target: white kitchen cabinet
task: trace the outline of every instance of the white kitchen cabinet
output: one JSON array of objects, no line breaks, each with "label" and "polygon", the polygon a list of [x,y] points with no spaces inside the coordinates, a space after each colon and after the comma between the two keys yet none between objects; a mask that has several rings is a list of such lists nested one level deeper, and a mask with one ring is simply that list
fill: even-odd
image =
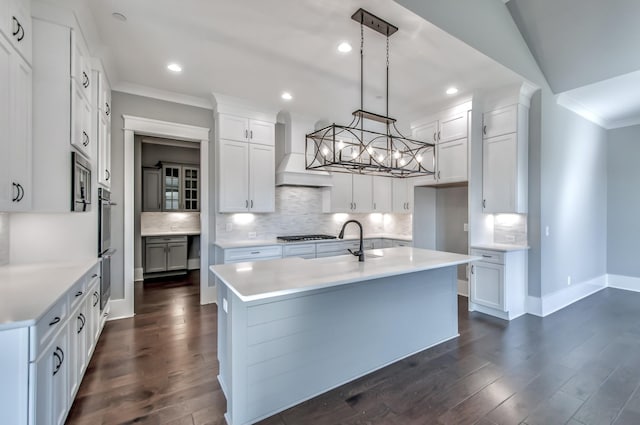
[{"label": "white kitchen cabinet", "polygon": [[275,208],[275,152],[273,146],[262,145],[226,140],[220,140],[219,147],[219,212],[273,212]]},{"label": "white kitchen cabinet", "polygon": [[393,212],[400,213],[411,213],[413,210],[413,194],[414,190],[413,181],[408,178],[393,178],[392,183]]},{"label": "white kitchen cabinet", "polygon": [[464,138],[453,141],[438,144],[437,149],[437,162],[436,183],[443,184],[459,182],[463,182],[468,180],[468,139]]},{"label": "white kitchen cabinet", "polygon": [[88,49],[80,33],[74,29],[71,29],[70,35],[71,45],[71,62],[70,66],[71,78],[73,80],[81,95],[88,102],[90,102],[92,98],[92,92],[94,84],[93,77],[91,70],[92,60],[88,53]]},{"label": "white kitchen cabinet", "polygon": [[244,247],[240,248],[218,249],[216,256],[218,260],[217,263],[222,263],[227,264],[231,263],[246,262],[261,261],[273,259],[282,258],[282,247],[278,245],[272,245],[268,246]]},{"label": "white kitchen cabinet", "polygon": [[471,255],[482,257],[480,261],[473,262],[470,266],[470,292],[469,309],[492,315],[507,320],[511,320],[525,313],[527,283],[526,274],[526,250],[499,251],[483,248],[471,248]]},{"label": "white kitchen cabinet", "polygon": [[30,209],[32,205],[32,122],[31,116],[32,110],[32,70],[28,64],[4,38],[0,37],[0,87],[5,94],[0,101],[0,211],[25,211]]},{"label": "white kitchen cabinet", "polygon": [[372,212],[374,199],[373,190],[373,177],[368,175],[353,174],[347,173],[332,173],[332,187],[324,189],[323,196],[323,211],[334,213],[365,213]]},{"label": "white kitchen cabinet", "polygon": [[23,58],[27,63],[31,63],[32,57],[32,31],[31,4],[31,0],[2,0],[0,7],[0,31]]},{"label": "white kitchen cabinet", "polygon": [[[69,212],[71,204],[71,152],[79,152],[93,163],[93,173],[97,173],[94,157],[97,149],[92,112],[91,98],[72,76],[72,53],[74,48],[71,44],[71,37],[75,30],[69,27],[43,19],[33,18],[33,181],[33,210],[39,212]],[[77,42],[82,37],[78,31],[74,37]],[[89,143],[83,133],[88,135]]]},{"label": "white kitchen cabinet", "polygon": [[398,179],[388,177],[374,176],[372,180],[372,192],[373,196],[372,203],[372,212],[381,213],[387,213],[392,211],[392,189],[393,181]]},{"label": "white kitchen cabinet", "polygon": [[145,237],[144,264],[144,270],[145,274],[162,272],[187,271],[187,260],[188,254],[187,250],[188,240],[187,236],[170,236],[166,237]]},{"label": "white kitchen cabinet", "polygon": [[111,88],[102,66],[98,65],[98,69],[93,69],[91,73],[93,82],[92,99],[95,136],[97,143],[97,179],[99,184],[106,188],[111,188]]},{"label": "white kitchen cabinet", "polygon": [[302,244],[284,245],[283,250],[282,257],[285,258],[294,257],[307,259],[311,259],[316,258],[316,246],[315,242],[310,244]]},{"label": "white kitchen cabinet", "polygon": [[528,108],[522,105],[513,105],[513,106],[489,112],[484,114],[484,121],[487,135],[483,139],[483,213],[526,213],[528,209]]},{"label": "white kitchen cabinet", "polygon": [[275,143],[275,124],[269,122],[232,115],[226,114],[218,114],[219,138],[229,140],[247,142],[258,144],[269,145],[273,146]]},{"label": "white kitchen cabinet", "polygon": [[[464,182],[468,181],[468,118],[471,105],[466,104],[440,112],[434,117],[424,120],[413,126],[412,134],[415,139],[431,143],[436,143],[435,173],[432,179],[426,178],[421,178],[421,185],[434,185]],[[429,137],[433,132],[433,137]]]},{"label": "white kitchen cabinet", "polygon": [[69,349],[67,354],[70,367],[68,370],[68,390],[69,398],[73,399],[79,387],[81,379],[86,367],[87,361],[86,352],[87,336],[87,323],[86,302],[82,302],[72,313],[68,326],[69,342]]},{"label": "white kitchen cabinet", "polygon": [[518,128],[517,124],[518,122],[518,106],[516,104],[483,113],[483,138],[489,138],[517,132]]}]

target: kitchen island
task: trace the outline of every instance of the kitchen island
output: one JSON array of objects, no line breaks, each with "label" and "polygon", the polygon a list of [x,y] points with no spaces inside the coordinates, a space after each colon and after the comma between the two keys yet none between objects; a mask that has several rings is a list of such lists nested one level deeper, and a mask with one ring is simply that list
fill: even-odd
[{"label": "kitchen island", "polygon": [[457,266],[478,259],[470,256],[406,247],[369,250],[363,263],[351,255],[316,259],[292,258],[211,266],[211,270],[221,283],[218,289],[218,356],[220,364],[219,380],[227,400],[226,420],[229,425],[251,424],[310,398],[418,352],[458,336],[457,309]]}]

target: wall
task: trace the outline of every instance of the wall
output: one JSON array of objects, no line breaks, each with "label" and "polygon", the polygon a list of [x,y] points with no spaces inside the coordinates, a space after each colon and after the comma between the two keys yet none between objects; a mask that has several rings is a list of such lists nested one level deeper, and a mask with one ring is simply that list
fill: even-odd
[{"label": "wall", "polygon": [[[606,207],[603,201],[606,197],[605,131],[558,105],[551,90],[504,3],[500,0],[435,0],[431,1],[413,0],[395,0],[402,5],[532,82],[541,87],[540,99],[539,132],[533,129],[529,133],[530,152],[529,167],[535,180],[539,177],[539,191],[536,180],[530,184],[529,203],[534,210],[528,226],[530,268],[539,268],[539,276],[535,269],[529,272],[529,296],[540,297],[566,288],[567,275],[572,275],[574,283],[602,276],[606,273]],[[550,226],[550,237],[543,236],[546,226]]]},{"label": "wall", "polygon": [[628,127],[608,131],[607,162],[607,203],[608,207],[607,228],[607,273],[632,277],[640,278],[640,263],[638,259],[638,246],[640,239],[640,226],[638,220],[640,216],[640,198],[637,194],[637,184],[640,180],[640,167],[638,167],[638,158],[640,158],[640,125]]},{"label": "wall", "polygon": [[[200,153],[199,149],[173,146],[169,146],[149,143],[142,143],[142,154],[141,163],[143,167],[153,167],[157,166],[158,162],[165,162],[193,164],[200,164]],[[144,137],[136,137],[136,143],[140,140],[144,140]]]},{"label": "wall", "polygon": [[[159,100],[118,92],[112,92],[112,101],[112,198],[118,205],[112,209],[112,244],[117,250],[112,262],[112,299],[120,299],[124,298],[124,280],[123,259],[124,207],[123,203],[124,187],[124,149],[123,114],[203,127],[212,129],[211,138],[213,138],[213,114],[211,110]],[[214,180],[215,166],[214,155],[215,149],[211,143],[209,162],[211,166],[209,180],[210,187],[215,189]],[[211,214],[209,218],[209,225],[211,229],[215,229],[215,215]],[[210,203],[209,207],[213,212],[215,196],[210,196]]]},{"label": "wall", "polygon": [[[362,223],[365,235],[376,233],[389,233],[406,236],[411,235],[411,214],[330,214],[322,213],[322,189],[306,187],[285,187],[276,187],[276,209],[275,213],[257,214],[217,214],[217,240],[221,241],[238,240],[245,240],[249,238],[248,232],[256,232],[256,239],[270,239],[280,235],[323,233],[338,234],[342,224],[348,219],[356,219]],[[348,226],[346,235],[357,235],[357,226]],[[227,230],[229,224],[232,230]]]},{"label": "wall", "polygon": [[9,243],[10,245],[9,238],[9,214],[5,213],[0,213],[0,265],[4,265],[9,263]]}]

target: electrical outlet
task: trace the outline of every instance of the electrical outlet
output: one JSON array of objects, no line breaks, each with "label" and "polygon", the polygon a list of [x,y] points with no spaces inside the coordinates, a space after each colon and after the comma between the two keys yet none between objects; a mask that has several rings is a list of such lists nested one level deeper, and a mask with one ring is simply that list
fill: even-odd
[{"label": "electrical outlet", "polygon": [[233,229],[233,224],[231,223],[226,223],[226,230],[227,232],[231,232]]},{"label": "electrical outlet", "polygon": [[256,232],[248,232],[248,238],[251,239],[255,239],[257,235]]},{"label": "electrical outlet", "polygon": [[571,284],[571,277],[569,274],[567,277],[567,285],[570,286]]},{"label": "electrical outlet", "polygon": [[226,313],[228,313],[228,302],[226,298],[223,298],[223,311]]},{"label": "electrical outlet", "polygon": [[467,232],[468,232],[468,223],[464,223],[463,228],[464,231]]},{"label": "electrical outlet", "polygon": [[550,233],[550,231],[549,226],[546,226],[545,229],[545,235],[548,237]]}]

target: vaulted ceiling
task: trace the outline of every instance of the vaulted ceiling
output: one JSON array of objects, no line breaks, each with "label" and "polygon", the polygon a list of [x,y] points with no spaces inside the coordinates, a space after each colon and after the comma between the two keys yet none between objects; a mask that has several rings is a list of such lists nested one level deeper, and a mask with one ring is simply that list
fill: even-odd
[{"label": "vaulted ceiling", "polygon": [[637,21],[640,16],[640,0],[509,0],[507,6],[553,91],[558,94],[560,103],[605,127],[610,128],[640,123],[640,55],[637,50],[640,45],[640,26]]}]

